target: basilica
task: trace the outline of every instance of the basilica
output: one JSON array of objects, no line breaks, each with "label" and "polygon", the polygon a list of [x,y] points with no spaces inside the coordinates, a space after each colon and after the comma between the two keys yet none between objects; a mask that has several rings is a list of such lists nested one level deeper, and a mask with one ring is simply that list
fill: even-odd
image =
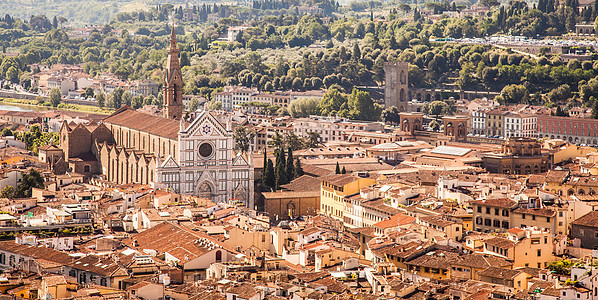
[{"label": "basilica", "polygon": [[183,119],[182,91],[183,83],[179,62],[176,36],[173,27],[171,35],[163,83],[164,94],[163,117],[154,116],[137,111],[127,106],[123,106],[98,124],[70,124],[65,122],[60,131],[61,145],[64,155],[63,159],[56,163],[57,168],[62,164],[66,170],[82,174],[89,178],[99,173],[107,181],[119,184],[139,183],[165,187],[177,193],[202,196],[217,202],[229,202],[254,208],[254,174],[251,156],[235,152],[233,135],[230,121],[222,125],[209,111],[204,111],[189,123]]}]

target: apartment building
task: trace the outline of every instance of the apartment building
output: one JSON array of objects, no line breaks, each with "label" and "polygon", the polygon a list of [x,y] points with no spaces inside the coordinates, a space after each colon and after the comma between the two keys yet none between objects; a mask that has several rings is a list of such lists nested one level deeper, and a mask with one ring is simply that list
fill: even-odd
[{"label": "apartment building", "polygon": [[364,131],[374,132],[377,131],[383,131],[384,125],[378,122],[356,121],[351,121],[346,119],[335,117],[328,117],[312,116],[309,118],[300,118],[295,121],[294,127],[294,131],[297,136],[307,138],[310,132],[315,132],[319,134],[323,143],[344,141],[344,136],[349,132]]},{"label": "apartment building", "polygon": [[227,87],[224,92],[219,92],[215,94],[215,102],[222,102],[222,108],[227,110],[231,110],[241,104],[251,102],[252,96],[258,94],[257,89],[253,89],[242,87]]},{"label": "apartment building", "polygon": [[486,134],[487,116],[486,112],[482,110],[477,110],[479,111],[474,111],[471,113],[470,124],[469,122],[470,128],[469,132],[473,134],[474,135],[484,135]]},{"label": "apartment building", "polygon": [[375,180],[373,179],[357,177],[349,174],[334,174],[322,177],[321,188],[320,212],[340,221],[344,221],[345,203],[345,199],[349,196],[359,194],[361,189],[375,184]]},{"label": "apartment building", "polygon": [[537,115],[537,122],[538,138],[562,139],[568,142],[580,145],[590,145],[594,146],[598,145],[598,120],[586,118],[584,119],[579,118],[561,117],[546,115]]}]

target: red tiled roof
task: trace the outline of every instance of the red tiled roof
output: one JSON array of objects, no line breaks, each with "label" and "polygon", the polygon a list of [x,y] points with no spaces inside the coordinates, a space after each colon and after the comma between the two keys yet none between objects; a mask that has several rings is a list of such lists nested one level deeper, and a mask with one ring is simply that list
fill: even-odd
[{"label": "red tiled roof", "polygon": [[104,123],[117,125],[130,128],[160,136],[173,140],[178,140],[178,133],[180,129],[180,121],[178,120],[164,118],[142,113],[135,110],[125,105],[111,115],[104,119]]},{"label": "red tiled roof", "polygon": [[415,219],[416,218],[401,213],[394,215],[388,219],[378,222],[372,226],[377,227],[383,229],[401,226],[406,225],[412,223]]}]

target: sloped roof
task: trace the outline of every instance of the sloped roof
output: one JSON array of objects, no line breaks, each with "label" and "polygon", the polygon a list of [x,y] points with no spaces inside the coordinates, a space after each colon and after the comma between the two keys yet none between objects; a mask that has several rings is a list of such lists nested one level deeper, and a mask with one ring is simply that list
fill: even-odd
[{"label": "sloped roof", "polygon": [[206,240],[232,253],[236,253],[236,251],[226,245],[204,233],[192,230],[183,226],[173,224],[169,222],[164,222],[135,235],[127,242],[131,245],[133,240],[137,242],[139,249],[151,249],[155,250],[159,253],[163,253],[167,252],[178,259],[183,263],[197,258],[210,251],[210,249],[197,243],[198,240]]},{"label": "sloped roof", "polygon": [[130,107],[125,105],[104,119],[104,123],[117,125],[134,129],[144,132],[174,140],[178,140],[178,134],[180,127],[180,121],[178,120],[164,118],[142,113],[135,110]]},{"label": "sloped roof", "polygon": [[393,216],[386,220],[381,221],[373,225],[375,227],[382,228],[382,229],[400,226],[406,225],[412,223],[415,219],[416,218],[400,213],[399,214],[393,215]]},{"label": "sloped roof", "polygon": [[576,225],[592,227],[598,227],[598,211],[592,211],[570,223],[573,225]]}]

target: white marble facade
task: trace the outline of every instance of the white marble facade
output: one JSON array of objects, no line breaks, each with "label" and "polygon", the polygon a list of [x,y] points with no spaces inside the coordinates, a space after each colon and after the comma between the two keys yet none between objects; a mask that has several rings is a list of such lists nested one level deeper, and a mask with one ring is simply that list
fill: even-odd
[{"label": "white marble facade", "polygon": [[254,173],[250,154],[235,153],[233,133],[229,124],[225,127],[212,115],[204,110],[188,127],[182,121],[178,136],[179,150],[178,161],[169,155],[163,162],[159,163],[156,171],[157,181],[164,184],[173,191],[179,193],[199,196],[208,198],[218,203],[223,202],[242,204],[247,207],[254,208]]}]

